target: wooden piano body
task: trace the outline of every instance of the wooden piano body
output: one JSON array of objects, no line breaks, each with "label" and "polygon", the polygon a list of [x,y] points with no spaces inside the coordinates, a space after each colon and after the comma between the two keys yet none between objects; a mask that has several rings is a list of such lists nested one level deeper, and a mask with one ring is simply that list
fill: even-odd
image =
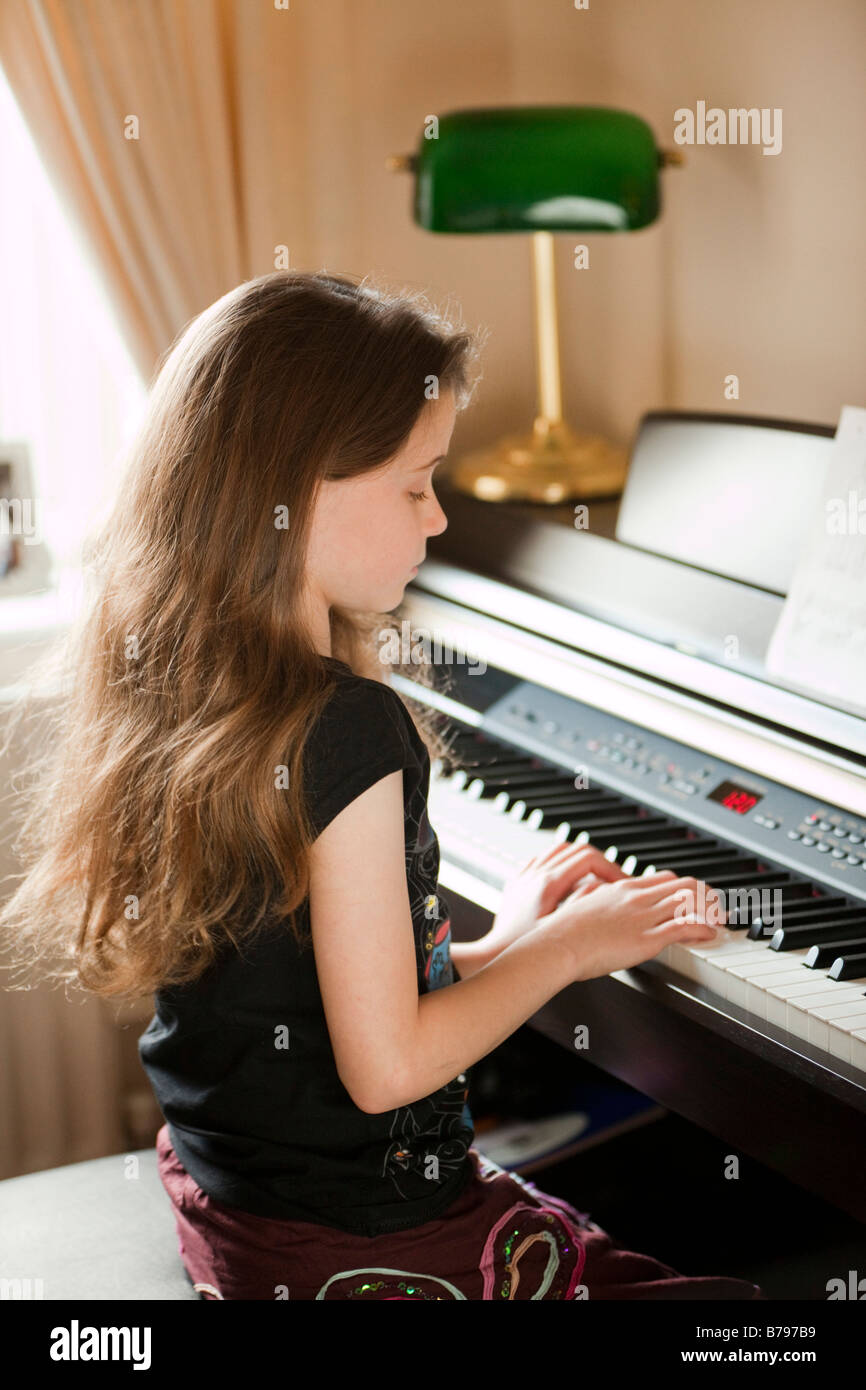
[{"label": "wooden piano body", "polygon": [[[763,661],[796,558],[797,541],[818,495],[832,429],[726,416],[655,414],[643,418],[622,502],[589,503],[589,530],[574,526],[574,504],[554,509],[480,503],[443,488],[438,493],[449,522],[396,615],[428,647],[437,672],[430,692],[395,675],[397,688],[438,707],[458,741],[450,767],[434,767],[428,806],[441,851],[440,882],[451,909],[454,939],[471,939],[487,930],[509,872],[570,825],[632,872],[667,867],[731,891],[738,884],[785,890],[781,923],[809,926],[819,944],[844,933],[846,954],[866,953],[866,718],[767,676]],[[786,952],[748,934],[758,909],[727,930],[723,947],[671,948],[643,966],[568,987],[532,1018],[531,1025],[571,1050],[581,1024],[589,1031],[584,1058],[858,1219],[866,1222],[866,1188],[859,1183],[866,1152],[866,966],[841,978],[806,963],[808,941]],[[496,768],[523,760],[518,777],[496,792]],[[576,769],[588,776],[592,805],[573,787]],[[768,510],[784,482],[786,501]]]}]

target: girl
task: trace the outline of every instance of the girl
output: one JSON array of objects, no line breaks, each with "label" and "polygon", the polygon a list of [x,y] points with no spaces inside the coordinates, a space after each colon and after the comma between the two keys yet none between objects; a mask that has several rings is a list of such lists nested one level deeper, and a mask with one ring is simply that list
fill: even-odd
[{"label": "girl", "polygon": [[[138,1047],[165,1120],[156,1138],[161,1178],[174,1208],[181,1256],[194,1287],[205,1299],[430,1299],[434,1300],[738,1298],[761,1296],[755,1284],[728,1277],[685,1277],[654,1259],[622,1248],[582,1212],[485,1160],[474,1147],[467,1072],[567,984],[647,961],[670,942],[711,939],[706,918],[673,915],[696,883],[664,872],[634,881],[594,849],[561,844],[529,862],[511,882],[485,939],[451,946],[448,905],[438,890],[439,846],[426,812],[431,756],[448,750],[429,714],[396,694],[380,642],[431,537],[447,526],[431,480],[471,391],[477,344],[422,301],[333,275],[279,272],[243,283],[188,325],[161,368],[115,509],[91,553],[95,601],[66,644],[71,676],[55,706],[48,770],[33,793],[21,845],[35,862],[2,916],[19,963],[57,957],[51,973],[103,996],[134,999],[154,992],[155,1014]],[[429,685],[429,665],[405,673]]]}]

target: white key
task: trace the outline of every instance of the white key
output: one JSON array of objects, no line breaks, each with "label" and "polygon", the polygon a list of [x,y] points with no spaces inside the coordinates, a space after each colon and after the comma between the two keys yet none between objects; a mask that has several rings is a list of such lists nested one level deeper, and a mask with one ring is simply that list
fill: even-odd
[{"label": "white key", "polygon": [[866,1027],[866,995],[862,1001],[849,1001],[848,1003],[817,1007],[808,1013],[806,1038],[814,1044],[828,1050],[830,1033],[834,1028],[850,1032]]},{"label": "white key", "polygon": [[819,979],[810,984],[787,984],[767,988],[767,1020],[785,1028],[789,1028],[788,1001],[792,1000],[795,1006],[801,1008],[836,1002],[841,1003],[858,998],[863,995],[863,986],[847,986],[834,981],[835,990],[829,988]]}]

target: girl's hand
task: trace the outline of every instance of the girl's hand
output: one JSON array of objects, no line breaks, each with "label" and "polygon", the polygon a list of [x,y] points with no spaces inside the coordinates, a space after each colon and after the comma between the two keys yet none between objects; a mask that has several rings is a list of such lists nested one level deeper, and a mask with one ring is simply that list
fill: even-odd
[{"label": "girl's hand", "polygon": [[585,896],[604,884],[628,877],[619,866],[607,860],[598,849],[590,845],[578,848],[568,841],[558,843],[528,861],[503,885],[501,906],[484,941],[496,953],[535,928],[540,918],[549,916],[569,894],[574,898]]},{"label": "girl's hand", "polygon": [[625,876],[620,880],[598,885],[588,899],[579,891],[565,898],[545,920],[544,929],[554,931],[574,957],[574,981],[594,979],[620,969],[628,969],[658,955],[667,946],[676,942],[697,943],[717,940],[715,927],[727,922],[718,892],[694,878],[677,878],[670,870],[635,879]]}]

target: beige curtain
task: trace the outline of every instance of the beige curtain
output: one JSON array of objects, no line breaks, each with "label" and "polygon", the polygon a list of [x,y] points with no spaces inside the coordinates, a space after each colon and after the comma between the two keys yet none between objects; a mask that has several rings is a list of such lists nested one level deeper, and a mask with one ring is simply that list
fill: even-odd
[{"label": "beige curtain", "polygon": [[[269,0],[6,0],[0,7],[0,62],[47,168],[102,271],[131,352],[148,383],[161,354],[189,319],[243,280],[273,269],[285,245],[292,265],[305,265],[313,238],[319,255],[329,249],[321,218],[301,192],[317,176],[312,166],[322,145],[331,149],[328,184],[318,208],[327,215],[330,200],[346,198],[349,169],[334,148],[333,125],[348,127],[346,74],[328,63],[351,39],[351,0],[278,10]],[[329,74],[327,89],[309,82],[310,71]]]},{"label": "beige curtain", "polygon": [[[352,38],[344,0],[305,15],[246,0],[0,0],[0,62],[45,165],[102,274],[129,349],[148,383],[161,356],[187,321],[240,281],[274,268],[286,246],[290,265],[306,265],[313,241],[319,254],[338,254],[330,238],[352,225],[351,218],[332,216],[341,198],[352,195],[351,146],[335,137],[334,124],[351,129],[346,72],[333,72],[330,84],[308,87],[302,62],[323,63]],[[9,991],[0,989],[0,1179],[150,1144],[161,1118],[138,1062],[135,1043],[151,1013],[149,1001],[118,1018],[100,999],[68,1000],[62,990]],[[0,859],[3,897],[20,868],[6,840],[4,822]],[[0,785],[6,788],[23,749],[17,746],[0,763]],[[314,166],[327,148],[333,177],[319,181]],[[300,194],[311,180],[321,195],[318,205]],[[6,190],[4,206],[14,212],[14,190]]]}]

